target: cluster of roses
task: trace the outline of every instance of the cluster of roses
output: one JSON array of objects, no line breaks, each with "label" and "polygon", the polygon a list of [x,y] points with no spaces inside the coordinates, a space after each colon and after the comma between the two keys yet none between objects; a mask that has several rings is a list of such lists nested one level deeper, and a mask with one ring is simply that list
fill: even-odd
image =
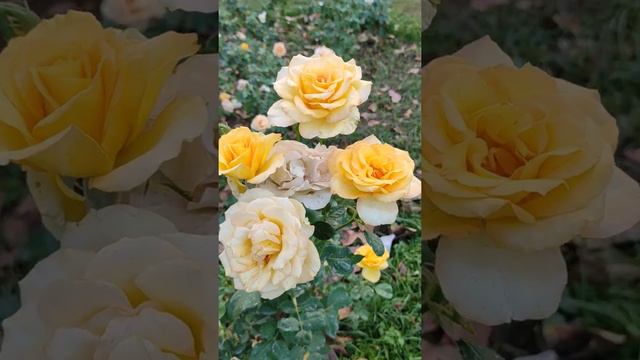
[{"label": "cluster of roses", "polygon": [[[357,214],[364,224],[374,226],[394,223],[398,213],[397,200],[419,197],[421,184],[413,174],[415,164],[407,152],[382,143],[373,135],[340,149],[319,144],[312,148],[298,141],[281,140],[281,134],[273,133],[266,135],[240,126],[221,136],[219,142],[219,173],[225,176],[238,201],[227,210],[220,231],[220,240],[224,247],[220,257],[227,275],[233,278],[236,289],[259,292],[263,298],[273,299],[300,283],[311,281],[320,269],[321,263],[318,252],[312,240],[314,229],[306,217],[305,208],[315,210],[324,209],[334,194],[344,199],[357,200]],[[361,70],[353,60],[346,62],[332,52],[325,51],[310,57],[299,55],[293,57],[288,66],[281,68],[273,87],[281,98],[267,111],[271,125],[282,127],[295,126],[303,138],[326,138],[354,133],[360,117],[358,107],[367,100],[372,86],[371,82],[362,80]],[[368,243],[355,250],[364,257],[358,264],[364,277],[373,283],[379,280],[381,270],[387,267],[388,251],[376,254]]]},{"label": "cluster of roses", "polygon": [[218,56],[200,53],[196,34],[165,33],[149,40],[136,30],[106,29],[89,13],[71,11],[37,23],[26,35],[12,38],[0,56],[0,164],[20,164],[27,173],[27,184],[46,226],[60,243],[60,249],[38,263],[20,282],[21,309],[4,321],[0,359],[168,359],[183,358],[207,360],[218,359],[215,338],[215,262],[216,245],[210,221],[216,226],[217,187],[210,186],[215,169],[212,122]]}]

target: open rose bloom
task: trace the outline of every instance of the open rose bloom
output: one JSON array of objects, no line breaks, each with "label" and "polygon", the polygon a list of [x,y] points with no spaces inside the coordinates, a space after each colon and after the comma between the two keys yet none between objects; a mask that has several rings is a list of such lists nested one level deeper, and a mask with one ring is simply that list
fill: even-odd
[{"label": "open rose bloom", "polygon": [[393,223],[396,219],[398,214],[397,201],[403,199],[413,199],[420,196],[420,180],[413,175],[415,164],[407,152],[382,143],[373,135],[354,143],[343,149],[336,150],[331,156],[329,163],[329,167],[331,174],[331,186],[332,192],[345,199],[357,199],[357,211],[359,216],[366,224],[374,226]]},{"label": "open rose bloom", "polygon": [[155,214],[124,205],[116,205],[91,212],[78,225],[68,228],[61,239],[61,249],[39,263],[20,283],[22,306],[19,311],[3,322],[4,335],[0,360],[84,359],[110,360],[131,359],[178,359],[217,360],[217,347],[214,340],[216,323],[214,307],[216,303],[214,265],[216,249],[211,237],[179,233],[171,222]]},{"label": "open rose bloom", "polygon": [[464,317],[489,325],[517,320],[546,318],[557,309],[568,276],[560,246],[576,237],[605,238],[627,229],[640,221],[640,213],[632,210],[640,203],[640,189],[637,183],[615,166],[613,154],[616,148],[618,132],[615,120],[602,106],[597,92],[552,77],[532,65],[517,66],[486,36],[466,46],[456,54],[435,59],[423,69],[423,155],[424,159],[423,202],[423,225],[426,238],[441,237],[436,254],[436,272],[445,296]]},{"label": "open rose bloom", "polygon": [[225,249],[219,256],[227,276],[233,278],[235,288],[249,292],[258,291],[264,299],[274,299],[298,284],[311,281],[319,271],[321,263],[317,249],[310,239],[314,230],[305,216],[305,209],[297,200],[275,196],[268,191],[261,189],[250,189],[239,198],[225,213],[225,219],[220,228],[220,241]]},{"label": "open rose bloom", "polygon": [[41,22],[25,36],[12,39],[0,55],[0,110],[5,115],[0,124],[0,164],[11,162],[22,164],[32,171],[52,174],[51,188],[66,198],[78,201],[65,178],[85,178],[89,188],[110,192],[127,191],[143,183],[166,161],[178,155],[183,142],[197,138],[203,131],[208,117],[205,100],[197,96],[179,96],[165,92],[178,62],[196,53],[199,48],[196,35],[168,32],[149,40],[134,30],[104,29],[91,14],[71,11]]},{"label": "open rose bloom", "polygon": [[357,106],[363,103],[368,99],[371,90],[372,82],[362,80],[362,72],[353,59],[347,62],[333,53],[308,57],[299,54],[292,58],[288,66],[281,69],[274,84],[274,90],[282,99],[273,104],[267,114],[272,125],[282,127],[298,124],[301,136],[305,138],[330,138],[341,134],[346,135],[354,132],[360,119],[360,114]]}]

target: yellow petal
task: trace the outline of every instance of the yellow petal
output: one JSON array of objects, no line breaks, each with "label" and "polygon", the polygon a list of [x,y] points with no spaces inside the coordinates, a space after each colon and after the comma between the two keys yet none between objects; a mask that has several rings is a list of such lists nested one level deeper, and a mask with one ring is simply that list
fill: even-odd
[{"label": "yellow petal", "polygon": [[380,280],[381,276],[381,271],[367,268],[363,268],[362,271],[362,276],[367,280],[373,283],[377,283]]},{"label": "yellow petal", "polygon": [[159,168],[162,163],[177,156],[180,152],[182,143],[193,139],[202,134],[207,122],[207,112],[202,98],[177,98],[159,115],[154,124],[149,130],[141,134],[127,147],[119,154],[115,169],[108,174],[91,179],[90,186],[105,191],[127,191],[143,183]]},{"label": "yellow petal", "polygon": [[485,68],[501,64],[514,67],[514,65],[510,57],[502,51],[498,45],[488,36],[485,36],[473,42],[468,44],[454,54],[454,56],[461,57],[469,63],[481,68]]}]

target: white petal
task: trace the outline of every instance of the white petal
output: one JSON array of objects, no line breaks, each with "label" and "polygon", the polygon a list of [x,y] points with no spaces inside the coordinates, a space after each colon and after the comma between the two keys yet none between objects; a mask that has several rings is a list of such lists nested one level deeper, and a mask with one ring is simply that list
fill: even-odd
[{"label": "white petal", "polygon": [[61,239],[62,248],[70,248],[97,251],[125,237],[133,238],[143,236],[177,232],[175,226],[168,220],[149,211],[139,209],[126,205],[113,205],[102,209],[91,211],[83,220],[76,224],[69,225]]},{"label": "white petal", "polygon": [[567,279],[566,266],[559,247],[535,252],[525,252],[489,246],[485,238],[479,236],[457,239],[441,238],[436,253],[436,273],[445,296],[463,317],[491,326],[516,320],[537,319],[547,318],[557,310]]},{"label": "white petal", "polygon": [[598,223],[588,226],[582,234],[584,237],[599,238],[611,237],[632,227],[640,221],[640,211],[637,206],[640,204],[640,187],[638,183],[617,167],[614,172],[605,194],[605,214],[603,219]]},{"label": "white petal", "polygon": [[331,192],[327,190],[323,190],[310,193],[302,194],[295,194],[294,197],[297,200],[303,203],[306,208],[313,210],[319,210],[323,208],[330,202],[331,196]]},{"label": "white petal", "polygon": [[396,202],[383,202],[368,198],[359,198],[357,201],[357,211],[359,216],[366,224],[376,226],[386,224],[392,224],[397,219],[398,209]]}]

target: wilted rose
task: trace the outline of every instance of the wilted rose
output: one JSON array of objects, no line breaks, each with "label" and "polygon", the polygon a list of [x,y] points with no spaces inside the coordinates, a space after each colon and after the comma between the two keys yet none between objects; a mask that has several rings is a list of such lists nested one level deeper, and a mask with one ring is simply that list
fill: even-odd
[{"label": "wilted rose", "polygon": [[296,141],[284,140],[277,143],[272,150],[276,154],[283,154],[284,162],[261,186],[279,196],[292,197],[303,203],[307,208],[315,210],[322,209],[329,203],[331,196],[330,184],[331,178],[328,165],[331,154],[337,149],[333,146],[329,147],[319,144],[314,148],[309,148],[304,144]]}]

